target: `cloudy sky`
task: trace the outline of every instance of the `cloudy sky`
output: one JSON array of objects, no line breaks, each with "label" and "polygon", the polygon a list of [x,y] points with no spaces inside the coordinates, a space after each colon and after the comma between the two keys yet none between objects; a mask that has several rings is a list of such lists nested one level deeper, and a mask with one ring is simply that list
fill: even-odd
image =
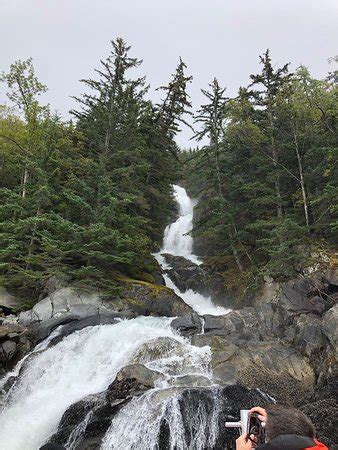
[{"label": "cloudy sky", "polygon": [[[139,74],[146,74],[152,89],[150,93],[152,98],[157,99],[156,87],[167,82],[181,55],[188,66],[188,73],[195,77],[189,89],[195,109],[202,100],[200,91],[216,76],[227,89],[228,95],[234,95],[239,87],[248,83],[249,74],[258,71],[258,56],[269,46],[275,65],[291,62],[293,69],[301,64],[308,66],[315,77],[323,77],[330,68],[326,60],[337,54],[338,4],[337,0],[97,0],[0,0],[0,34],[1,50],[0,71],[7,70],[11,62],[32,56],[38,76],[50,89],[43,99],[66,118],[74,103],[70,96],[79,94],[82,90],[79,79],[93,76],[93,68],[98,66],[98,61],[109,53],[110,39],[120,36],[132,44],[132,55],[144,60]],[[177,138],[180,145],[189,145],[189,133],[185,131]],[[0,102],[5,102],[4,87],[0,86]]]}]

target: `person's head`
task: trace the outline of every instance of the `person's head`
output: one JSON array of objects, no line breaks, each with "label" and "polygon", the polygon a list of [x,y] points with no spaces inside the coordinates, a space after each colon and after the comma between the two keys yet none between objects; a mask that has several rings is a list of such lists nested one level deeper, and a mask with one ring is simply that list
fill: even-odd
[{"label": "person's head", "polygon": [[267,414],[267,420],[265,428],[266,436],[268,441],[280,435],[287,434],[291,434],[313,438],[314,438],[315,432],[314,426],[308,417],[298,409],[279,405],[271,404],[266,408]]}]

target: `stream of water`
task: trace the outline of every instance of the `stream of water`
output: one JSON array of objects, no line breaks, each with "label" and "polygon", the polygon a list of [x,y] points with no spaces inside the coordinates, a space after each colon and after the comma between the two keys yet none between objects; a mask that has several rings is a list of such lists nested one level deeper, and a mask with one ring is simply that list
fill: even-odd
[{"label": "stream of water", "polygon": [[[164,234],[163,246],[159,253],[154,255],[164,270],[170,267],[165,260],[164,254],[168,254],[177,256],[181,256],[199,265],[203,262],[197,256],[193,254],[193,239],[190,234],[193,227],[193,211],[197,202],[189,197],[185,189],[177,185],[173,185],[174,197],[178,205],[179,215],[176,221],[166,227]],[[190,289],[183,292],[178,288],[168,275],[164,276],[167,286],[175,291],[175,293],[179,296],[199,314],[221,315],[229,313],[230,309],[214,304],[210,296],[205,296]]]}]

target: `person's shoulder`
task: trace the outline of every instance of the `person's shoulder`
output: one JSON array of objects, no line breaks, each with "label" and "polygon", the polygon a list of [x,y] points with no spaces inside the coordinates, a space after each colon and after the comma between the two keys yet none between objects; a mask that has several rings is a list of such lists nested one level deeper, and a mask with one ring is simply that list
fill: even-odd
[{"label": "person's shoulder", "polygon": [[[315,448],[316,444],[315,440],[309,437],[292,434],[283,434],[285,435],[280,435],[272,439],[267,443],[261,446],[257,447],[257,450],[278,450],[282,449],[289,450],[295,450],[311,448]],[[323,450],[326,448],[324,447],[321,449]]]}]

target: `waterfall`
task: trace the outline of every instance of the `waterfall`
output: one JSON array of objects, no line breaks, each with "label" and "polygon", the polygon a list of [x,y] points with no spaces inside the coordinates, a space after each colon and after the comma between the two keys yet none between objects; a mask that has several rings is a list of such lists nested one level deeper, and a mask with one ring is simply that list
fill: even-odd
[{"label": "waterfall", "polygon": [[[91,327],[73,333],[54,346],[33,355],[5,400],[0,417],[0,448],[6,450],[37,450],[55,431],[64,411],[72,404],[88,395],[100,392],[106,389],[119,370],[130,363],[137,350],[146,342],[153,338],[170,337],[181,343],[185,353],[183,359],[194,360],[197,372],[202,371],[205,375],[207,364],[204,359],[210,357],[208,348],[201,349],[190,345],[185,338],[181,337],[170,328],[171,319],[165,318],[139,317],[138,318],[120,322],[116,324]],[[181,363],[179,372],[184,374],[184,367]],[[166,372],[163,360],[161,372]],[[187,369],[191,371],[191,363]]]},{"label": "waterfall", "polygon": [[[174,197],[177,203],[179,211],[179,216],[177,220],[166,227],[164,235],[163,244],[161,251],[154,255],[163,269],[164,270],[170,268],[162,254],[166,253],[176,256],[182,256],[196,264],[200,265],[202,263],[198,257],[192,253],[193,243],[193,239],[189,234],[193,227],[193,209],[197,202],[189,197],[185,189],[177,185],[173,185]],[[220,306],[214,304],[210,296],[205,296],[190,289],[183,292],[175,285],[168,275],[165,275],[164,278],[167,286],[175,291],[175,293],[179,296],[199,314],[221,315],[229,313],[230,309]]]},{"label": "waterfall", "polygon": [[197,264],[201,264],[201,262],[197,256],[192,254],[193,238],[188,234],[191,232],[193,225],[193,209],[197,202],[189,198],[184,188],[176,185],[173,186],[174,192],[174,197],[179,209],[179,216],[176,221],[166,227],[164,235],[163,246],[161,253],[166,253],[178,256],[182,256]]},{"label": "waterfall", "polygon": [[168,275],[164,275],[166,286],[174,290],[175,293],[179,296],[199,314],[202,315],[208,314],[211,315],[223,315],[228,313],[232,310],[221,306],[213,304],[212,300],[210,296],[205,296],[199,293],[189,289],[183,292],[175,285]]},{"label": "waterfall", "polygon": [[[152,390],[139,397],[134,399],[125,407],[121,411],[113,421],[104,438],[101,448],[103,450],[121,449],[136,450],[156,450],[167,447],[171,450],[201,450],[215,448],[219,432],[219,419],[222,408],[218,388],[207,390],[203,398],[195,396],[193,390],[184,394],[168,395],[166,391]],[[165,440],[166,446],[161,446],[161,439]]]}]

